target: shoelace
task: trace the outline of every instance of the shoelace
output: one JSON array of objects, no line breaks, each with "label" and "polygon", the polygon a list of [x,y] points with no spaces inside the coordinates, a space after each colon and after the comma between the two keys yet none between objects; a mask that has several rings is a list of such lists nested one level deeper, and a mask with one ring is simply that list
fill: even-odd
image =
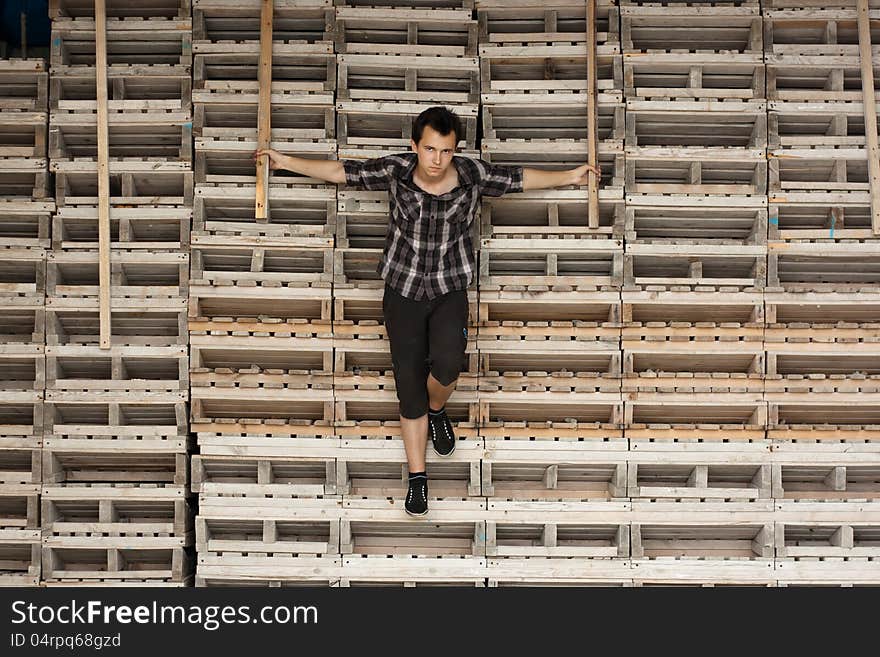
[{"label": "shoelace", "polygon": [[[415,481],[410,481],[408,493],[408,502],[412,502],[413,496],[413,491],[415,487]],[[421,494],[422,500],[426,502],[426,498],[425,491],[426,487],[424,483],[420,483],[419,486],[419,490]],[[423,477],[419,477],[416,479],[424,479]]]},{"label": "shoelace", "polygon": [[[452,440],[452,436],[448,430],[448,426],[447,422],[443,422],[443,429],[447,439]],[[436,439],[437,435],[436,430],[436,426],[435,422],[428,422],[431,428],[432,434],[432,439]],[[439,416],[437,421],[440,421]]]}]

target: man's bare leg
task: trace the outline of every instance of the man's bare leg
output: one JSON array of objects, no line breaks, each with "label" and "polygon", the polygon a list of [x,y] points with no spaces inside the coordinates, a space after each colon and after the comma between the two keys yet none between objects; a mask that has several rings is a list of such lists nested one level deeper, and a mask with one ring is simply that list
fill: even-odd
[{"label": "man's bare leg", "polygon": [[444,386],[429,373],[427,381],[427,385],[429,400],[429,407],[434,410],[438,410],[442,408],[455,389],[458,379],[454,380],[450,385]]}]

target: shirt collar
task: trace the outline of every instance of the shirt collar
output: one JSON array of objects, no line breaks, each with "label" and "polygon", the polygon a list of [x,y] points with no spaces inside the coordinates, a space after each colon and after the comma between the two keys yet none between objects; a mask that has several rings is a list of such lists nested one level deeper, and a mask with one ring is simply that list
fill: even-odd
[{"label": "shirt collar", "polygon": [[[466,157],[457,155],[453,155],[452,164],[457,170],[459,181],[459,187],[464,187],[474,185],[474,180],[471,171],[470,163]],[[413,180],[413,174],[418,162],[418,158],[416,153],[410,151],[406,153],[409,163],[402,171],[400,176],[403,181],[417,191],[423,193],[427,193],[415,184]],[[449,194],[456,190],[452,190]]]}]

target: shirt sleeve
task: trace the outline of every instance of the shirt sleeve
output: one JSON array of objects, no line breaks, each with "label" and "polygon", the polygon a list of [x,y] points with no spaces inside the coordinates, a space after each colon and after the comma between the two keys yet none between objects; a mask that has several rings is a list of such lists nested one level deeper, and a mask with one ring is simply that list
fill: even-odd
[{"label": "shirt sleeve", "polygon": [[502,196],[503,194],[523,191],[523,167],[519,165],[495,165],[478,158],[476,162],[480,173],[480,182],[481,194],[488,196]]},{"label": "shirt sleeve", "polygon": [[384,156],[365,160],[356,160],[346,159],[342,161],[346,180],[346,185],[361,188],[372,191],[385,191],[390,189],[392,179],[398,160],[392,156]]}]

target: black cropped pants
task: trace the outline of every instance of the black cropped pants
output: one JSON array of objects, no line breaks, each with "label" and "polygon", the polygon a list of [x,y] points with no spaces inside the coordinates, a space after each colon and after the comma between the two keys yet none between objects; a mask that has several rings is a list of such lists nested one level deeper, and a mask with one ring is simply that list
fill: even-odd
[{"label": "black cropped pants", "polygon": [[417,301],[404,297],[386,284],[383,299],[384,322],[391,346],[392,363],[401,416],[415,420],[428,412],[427,376],[430,372],[441,385],[448,386],[468,367],[466,357],[468,309],[467,290],[456,290],[435,298]]}]

